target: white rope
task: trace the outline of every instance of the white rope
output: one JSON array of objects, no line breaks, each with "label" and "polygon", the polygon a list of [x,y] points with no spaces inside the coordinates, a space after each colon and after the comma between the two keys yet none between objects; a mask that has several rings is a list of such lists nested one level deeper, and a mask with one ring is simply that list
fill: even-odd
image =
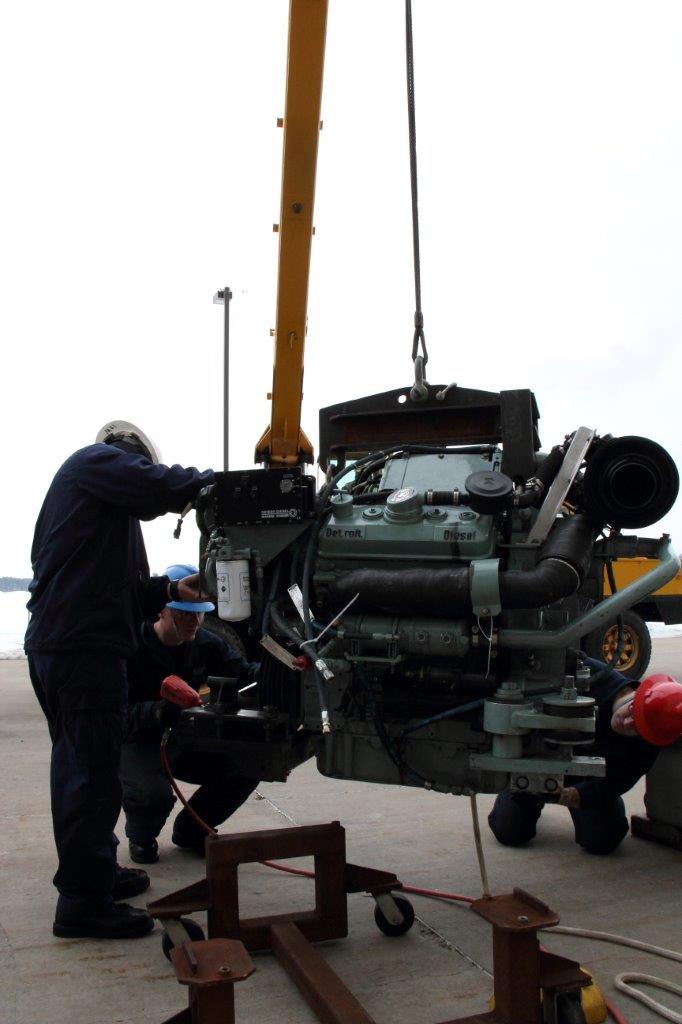
[{"label": "white rope", "polygon": [[472,820],[474,837],[482,884],[482,893],[484,897],[490,897],[491,893],[490,891],[484,854],[480,830],[476,795],[474,792],[470,797]]},{"label": "white rope", "polygon": [[599,940],[638,949],[655,955],[676,961],[682,962],[682,953],[677,951],[657,946],[625,936],[605,932],[589,930],[559,925],[551,929],[551,933],[556,933]]},{"label": "white rope", "polygon": [[[634,972],[622,972],[615,977],[614,984],[617,989],[646,1006],[658,1015],[675,1024],[682,1024],[682,1015],[632,987],[628,982],[644,983],[682,996],[682,987],[666,980],[646,974]],[[563,926],[555,926],[551,932],[573,936],[608,942],[640,950],[664,958],[682,963],[682,953],[617,934]]]},{"label": "white rope", "polygon": [[623,972],[615,977],[614,982],[616,988],[646,1006],[654,1012],[674,1024],[682,1024],[682,1014],[669,1008],[631,986],[629,982],[643,983],[675,994],[682,997],[682,986],[647,974],[636,972]]},{"label": "white rope", "polygon": [[490,635],[486,634],[481,623],[480,617],[477,615],[477,622],[480,633],[488,643],[488,647],[487,666],[485,679],[489,678],[491,663],[492,651],[492,647],[494,631],[493,617],[490,615]]}]

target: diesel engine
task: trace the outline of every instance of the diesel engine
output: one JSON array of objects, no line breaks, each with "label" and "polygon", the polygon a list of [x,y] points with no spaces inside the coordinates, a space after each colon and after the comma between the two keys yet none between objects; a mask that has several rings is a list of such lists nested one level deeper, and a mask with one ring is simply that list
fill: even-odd
[{"label": "diesel engine", "polygon": [[[581,653],[581,639],[675,576],[680,564],[667,536],[655,541],[622,532],[655,524],[673,506],[679,478],[671,457],[655,442],[638,436],[614,437],[580,426],[547,452],[540,451],[537,404],[530,390],[487,392],[431,385],[426,400],[417,401],[403,388],[324,409],[320,412],[321,487],[298,466],[221,473],[197,503],[204,586],[215,595],[220,620],[231,624],[261,663],[260,682],[240,691],[237,680],[213,679],[208,703],[182,715],[197,744],[210,751],[228,742],[244,772],[260,779],[283,780],[295,765],[314,755],[320,772],[331,777],[419,786],[452,793],[496,792],[507,786],[552,797],[568,776],[604,774],[603,761],[590,755],[596,709],[588,691],[596,673]],[[605,598],[603,580],[615,558],[640,554],[659,559],[654,571]]]}]

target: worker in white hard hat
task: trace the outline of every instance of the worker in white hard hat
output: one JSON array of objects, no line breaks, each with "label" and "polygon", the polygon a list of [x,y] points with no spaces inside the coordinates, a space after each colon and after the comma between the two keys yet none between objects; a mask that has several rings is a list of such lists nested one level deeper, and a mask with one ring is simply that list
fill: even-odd
[{"label": "worker in white hard hat", "polygon": [[[576,843],[590,854],[610,854],[618,847],[628,832],[629,826],[622,797],[653,765],[661,747],[674,742],[682,733],[682,686],[668,675],[654,674],[640,682],[630,680],[618,672],[591,658],[583,658],[595,674],[589,693],[597,700],[598,712],[595,740],[585,752],[603,757],[606,765],[605,777],[567,778],[565,787],[560,792],[558,802],[569,810],[573,821]],[[498,796],[488,819],[492,831],[501,844],[511,846],[523,846],[535,837],[537,824],[547,799],[542,796],[507,790]]]},{"label": "worker in white hard hat", "polygon": [[[205,613],[215,610],[212,602],[168,601],[156,622],[143,623],[138,650],[128,665],[129,691],[128,732],[122,753],[123,803],[131,859],[137,863],[155,863],[159,856],[157,838],[175,803],[172,787],[162,767],[159,750],[164,728],[178,724],[180,708],[161,698],[162,683],[169,675],[183,679],[199,703],[198,692],[210,676],[236,677],[244,688],[258,678],[259,663],[248,661],[224,640],[203,627]],[[193,748],[191,738],[174,727],[166,748],[171,771],[177,779],[199,785],[189,802],[191,808],[210,826],[218,826],[234,813],[255,789],[258,780],[244,776],[227,748],[207,754]],[[203,856],[205,834],[186,810],[181,810],[174,820],[172,841],[175,845]],[[171,579],[177,579],[196,571],[192,565],[167,566],[164,574]]]},{"label": "worker in white hard hat", "polygon": [[121,807],[120,753],[124,732],[127,698],[126,659],[134,653],[142,620],[155,617],[169,599],[200,600],[197,576],[171,582],[166,576],[151,579],[139,521],[186,509],[202,488],[214,481],[213,471],[162,465],[157,448],[139,428],[125,420],[107,422],[93,443],[72,454],[58,470],[47,492],[36,525],[31,555],[33,572],[28,608],[31,616],[25,639],[31,682],[47,719],[53,743],[51,769],[52,813],[59,865],[54,881],[59,893],[53,931],[58,936],[134,937],[148,933],[154,925],[147,913],[116,901],[136,895],[150,885],[145,871],[117,868],[114,829]]}]

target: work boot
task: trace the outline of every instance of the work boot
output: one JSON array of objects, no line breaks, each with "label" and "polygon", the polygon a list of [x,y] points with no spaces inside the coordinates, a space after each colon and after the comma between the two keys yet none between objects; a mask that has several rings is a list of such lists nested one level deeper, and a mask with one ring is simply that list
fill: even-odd
[{"label": "work boot", "polygon": [[116,871],[114,885],[112,895],[114,901],[132,898],[140,894],[148,889],[150,885],[150,879],[148,874],[144,871],[140,869],[126,868],[116,865]]},{"label": "work boot", "polygon": [[145,936],[154,929],[154,921],[145,910],[136,908],[124,903],[115,903],[108,901],[97,901],[60,911],[58,907],[53,927],[53,935],[60,937],[88,937],[108,939],[126,939]]},{"label": "work boot", "polygon": [[136,863],[151,864],[157,862],[159,858],[158,845],[157,840],[151,840],[150,842],[142,844],[129,840],[129,854],[132,861]]},{"label": "work boot", "polygon": [[185,835],[181,831],[174,829],[171,838],[172,843],[179,848],[187,851],[192,852],[201,857],[205,857],[205,836],[201,834],[194,836]]}]

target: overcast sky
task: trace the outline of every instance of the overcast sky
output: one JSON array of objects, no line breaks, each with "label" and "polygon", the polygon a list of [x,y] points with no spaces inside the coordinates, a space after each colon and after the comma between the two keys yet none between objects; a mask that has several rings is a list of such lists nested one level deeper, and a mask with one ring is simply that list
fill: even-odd
[{"label": "overcast sky", "polygon": [[[268,422],[274,316],[281,149],[288,3],[284,0],[53,2],[23,0],[5,8],[0,48],[2,165],[0,263],[1,272],[3,529],[0,533],[0,575],[29,575],[32,528],[51,475],[72,451],[92,441],[104,420],[130,418],[159,440],[166,462],[222,467],[221,311],[210,299],[224,283],[233,289],[232,469],[251,466],[255,442]],[[540,405],[542,445],[549,448],[582,423],[613,434],[643,434],[662,442],[680,463],[680,383],[682,379],[682,4],[657,0],[516,0],[413,0],[422,241],[422,288],[431,380],[493,390],[531,386]],[[402,0],[331,0],[309,310],[303,427],[316,442],[318,407],[409,383],[413,309]],[[197,556],[197,529],[188,523],[182,542],[172,540],[173,516],[145,527],[152,570]],[[677,509],[653,533],[667,527],[682,546],[682,516]]]}]

